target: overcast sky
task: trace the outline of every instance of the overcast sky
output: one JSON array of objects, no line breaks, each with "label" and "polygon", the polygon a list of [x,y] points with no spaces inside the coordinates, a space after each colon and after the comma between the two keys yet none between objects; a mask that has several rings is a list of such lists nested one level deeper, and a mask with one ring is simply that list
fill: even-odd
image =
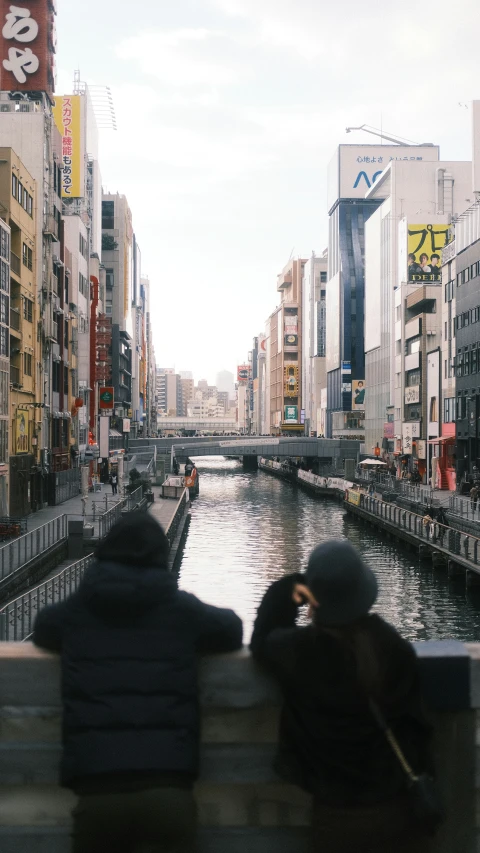
[{"label": "overcast sky", "polygon": [[214,381],[217,371],[242,364],[254,338],[278,303],[276,276],[290,257],[321,252],[327,243],[326,174],[328,163],[338,143],[377,141],[363,133],[345,135],[345,126],[366,123],[414,141],[439,143],[442,159],[471,159],[470,100],[478,97],[478,4],[473,0],[455,1],[405,0],[401,3],[310,0],[111,0],[60,0],[58,19],[59,92],[66,91],[77,67],[86,82],[112,87],[119,131],[102,133],[101,167],[105,189],[127,195],[141,249],[143,270],[152,283],[154,336],[157,365],[194,371],[195,377]]}]

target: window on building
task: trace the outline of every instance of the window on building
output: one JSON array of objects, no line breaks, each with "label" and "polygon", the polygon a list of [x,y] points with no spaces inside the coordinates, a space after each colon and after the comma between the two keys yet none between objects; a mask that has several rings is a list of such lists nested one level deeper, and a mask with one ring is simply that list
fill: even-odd
[{"label": "window on building", "polygon": [[66,319],[64,322],[64,343],[63,341],[64,348],[68,348],[69,339],[68,328],[68,322]]},{"label": "window on building", "polygon": [[458,394],[457,399],[456,410],[457,420],[462,420],[466,418],[466,397],[459,395]]},{"label": "window on building", "polygon": [[24,352],[24,375],[27,376],[32,376],[32,355],[28,353]]},{"label": "window on building", "polygon": [[10,379],[8,369],[6,370],[0,370],[0,416],[9,416],[8,401],[8,395],[9,383]]},{"label": "window on building", "polygon": [[9,233],[2,227],[0,227],[0,256],[5,259],[9,263],[10,261],[10,240]]},{"label": "window on building", "polygon": [[0,290],[4,291],[5,293],[9,293],[9,267],[4,261],[0,261]]},{"label": "window on building", "polygon": [[[60,392],[60,368],[61,366],[59,362],[53,362],[52,377],[52,388],[53,392],[58,393]],[[54,445],[57,446],[59,445]]]},{"label": "window on building", "polygon": [[419,352],[420,350],[420,338],[416,338],[409,341],[407,347],[408,345],[408,354],[414,354]]},{"label": "window on building", "polygon": [[9,330],[6,326],[0,326],[0,356],[8,356],[9,352],[8,348]]},{"label": "window on building", "polygon": [[114,228],[114,201],[102,201],[102,230],[108,230]]},{"label": "window on building", "polygon": [[68,367],[64,366],[64,386],[63,391],[64,389],[64,394],[68,395],[69,391],[69,372]]},{"label": "window on building", "polygon": [[55,418],[52,422],[52,446],[56,449],[60,448],[60,442],[61,430],[60,426],[61,422],[59,418]]},{"label": "window on building", "polygon": [[327,281],[327,272],[323,271],[321,271],[320,274],[320,282],[322,283],[326,283]]},{"label": "window on building", "polygon": [[81,273],[79,273],[79,292],[83,295],[88,298],[88,285],[87,278]]},{"label": "window on building", "polygon": [[79,250],[82,256],[86,259],[88,255],[88,246],[87,241],[83,235],[79,233]]},{"label": "window on building", "polygon": [[12,173],[12,195],[16,200],[17,196],[18,181],[16,175]]},{"label": "window on building", "polygon": [[8,294],[0,293],[0,323],[9,326],[9,299]]},{"label": "window on building", "polygon": [[114,270],[112,269],[106,269],[106,288],[111,290],[114,286]]},{"label": "window on building", "polygon": [[33,253],[31,248],[26,245],[26,243],[22,243],[22,262],[29,270],[33,270]]},{"label": "window on building", "polygon": [[473,264],[472,264],[470,268],[470,279],[477,277],[478,273],[478,262]]},{"label": "window on building", "polygon": [[453,423],[456,418],[456,401],[454,396],[449,398],[444,398],[444,423]]},{"label": "window on building", "polygon": [[33,219],[33,200],[32,196],[28,193],[27,206],[27,212]]},{"label": "window on building", "polygon": [[17,186],[17,199],[20,205],[22,205],[23,199],[23,189],[24,189],[22,184],[19,180]]},{"label": "window on building", "polygon": [[23,301],[23,315],[25,320],[29,322],[33,322],[33,301],[25,297]]},{"label": "window on building", "polygon": [[8,462],[8,420],[0,420],[0,462],[4,464]]}]

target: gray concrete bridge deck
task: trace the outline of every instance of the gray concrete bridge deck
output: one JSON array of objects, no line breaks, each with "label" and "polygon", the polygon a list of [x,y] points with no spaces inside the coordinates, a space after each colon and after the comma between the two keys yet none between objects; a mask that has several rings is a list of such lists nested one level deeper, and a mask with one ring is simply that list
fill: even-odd
[{"label": "gray concrete bridge deck", "polygon": [[175,447],[177,455],[183,450],[191,456],[207,456],[242,457],[246,456],[313,457],[325,459],[353,459],[357,460],[360,448],[360,442],[351,440],[298,437],[300,438],[278,437],[242,437],[180,437],[141,439],[130,440],[129,449],[134,454],[138,448],[157,447],[157,452],[165,454]]}]

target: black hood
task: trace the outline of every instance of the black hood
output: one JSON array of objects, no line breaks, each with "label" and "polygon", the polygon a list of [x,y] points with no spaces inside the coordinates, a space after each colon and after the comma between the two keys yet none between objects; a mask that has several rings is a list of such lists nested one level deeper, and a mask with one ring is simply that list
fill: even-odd
[{"label": "black hood", "polygon": [[150,514],[137,511],[128,514],[113,526],[106,537],[97,547],[96,556],[99,561],[125,564],[131,566],[154,566],[164,569],[168,568],[169,543],[165,534],[159,523]]},{"label": "black hood", "polygon": [[155,607],[161,602],[167,601],[175,596],[177,588],[176,580],[173,575],[154,566],[142,568],[123,564],[97,560],[86,571],[79,592],[89,607],[97,612],[114,614],[121,613],[134,615]]}]

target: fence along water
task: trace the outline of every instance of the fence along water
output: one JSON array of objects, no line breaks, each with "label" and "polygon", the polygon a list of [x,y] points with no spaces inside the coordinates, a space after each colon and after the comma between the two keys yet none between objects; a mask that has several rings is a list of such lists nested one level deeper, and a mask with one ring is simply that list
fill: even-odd
[{"label": "fence along water", "polygon": [[44,525],[16,539],[0,548],[0,581],[9,576],[19,569],[48,551],[54,546],[67,539],[68,532],[67,515],[63,514]]}]

